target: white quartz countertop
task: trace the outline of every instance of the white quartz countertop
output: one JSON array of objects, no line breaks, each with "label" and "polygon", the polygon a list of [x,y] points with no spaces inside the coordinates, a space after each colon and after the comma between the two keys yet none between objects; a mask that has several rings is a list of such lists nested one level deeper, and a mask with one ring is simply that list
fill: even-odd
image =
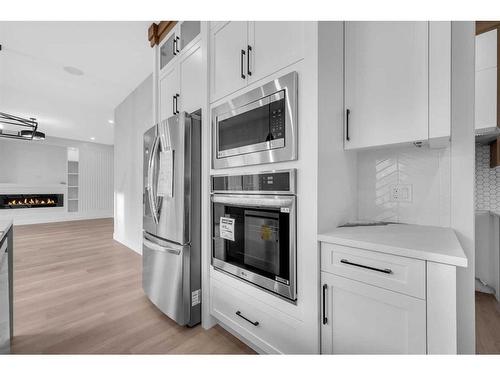
[{"label": "white quartz countertop", "polygon": [[467,258],[461,246],[453,229],[440,227],[405,224],[388,224],[390,225],[347,227],[343,227],[318,235],[318,241],[353,247],[396,255],[463,267],[467,267]]},{"label": "white quartz countertop", "polygon": [[8,231],[12,225],[13,223],[12,219],[0,219],[0,242],[4,237],[5,235]]}]

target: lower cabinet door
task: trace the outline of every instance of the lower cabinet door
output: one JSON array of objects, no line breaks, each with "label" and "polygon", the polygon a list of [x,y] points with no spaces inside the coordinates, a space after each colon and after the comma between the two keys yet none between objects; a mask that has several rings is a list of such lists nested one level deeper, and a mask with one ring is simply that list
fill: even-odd
[{"label": "lower cabinet door", "polygon": [[412,297],[328,273],[322,272],[321,277],[322,298],[321,305],[321,353],[326,354],[426,354],[426,306],[424,300]]}]

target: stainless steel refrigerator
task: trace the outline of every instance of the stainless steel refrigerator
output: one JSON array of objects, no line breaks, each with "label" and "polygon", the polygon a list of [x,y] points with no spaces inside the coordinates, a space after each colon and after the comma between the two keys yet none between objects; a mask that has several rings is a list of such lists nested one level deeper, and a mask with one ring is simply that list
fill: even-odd
[{"label": "stainless steel refrigerator", "polygon": [[181,325],[193,326],[201,321],[201,118],[197,115],[190,115],[183,112],[149,129],[144,135],[144,151],[143,240],[143,288],[147,296],[161,311]]}]

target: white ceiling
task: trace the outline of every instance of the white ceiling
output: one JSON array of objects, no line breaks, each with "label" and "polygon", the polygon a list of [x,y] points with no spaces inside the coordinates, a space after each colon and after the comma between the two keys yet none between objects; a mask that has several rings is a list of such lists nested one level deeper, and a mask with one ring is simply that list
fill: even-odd
[{"label": "white ceiling", "polygon": [[[153,56],[147,38],[147,28],[151,22],[113,22],[0,22],[0,43],[2,47],[0,54],[0,111],[20,116],[35,117],[38,121],[40,130],[51,136],[88,141],[95,137],[95,142],[109,144],[113,143],[114,126],[107,122],[113,118],[114,108],[152,72]],[[71,75],[62,69],[66,66],[74,67],[84,72],[82,76]]]}]

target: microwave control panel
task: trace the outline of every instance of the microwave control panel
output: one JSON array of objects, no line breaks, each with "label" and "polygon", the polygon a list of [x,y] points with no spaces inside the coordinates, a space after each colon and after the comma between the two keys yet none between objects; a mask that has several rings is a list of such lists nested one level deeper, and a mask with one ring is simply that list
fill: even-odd
[{"label": "microwave control panel", "polygon": [[269,103],[270,109],[270,130],[273,140],[280,139],[285,139],[285,98]]}]

